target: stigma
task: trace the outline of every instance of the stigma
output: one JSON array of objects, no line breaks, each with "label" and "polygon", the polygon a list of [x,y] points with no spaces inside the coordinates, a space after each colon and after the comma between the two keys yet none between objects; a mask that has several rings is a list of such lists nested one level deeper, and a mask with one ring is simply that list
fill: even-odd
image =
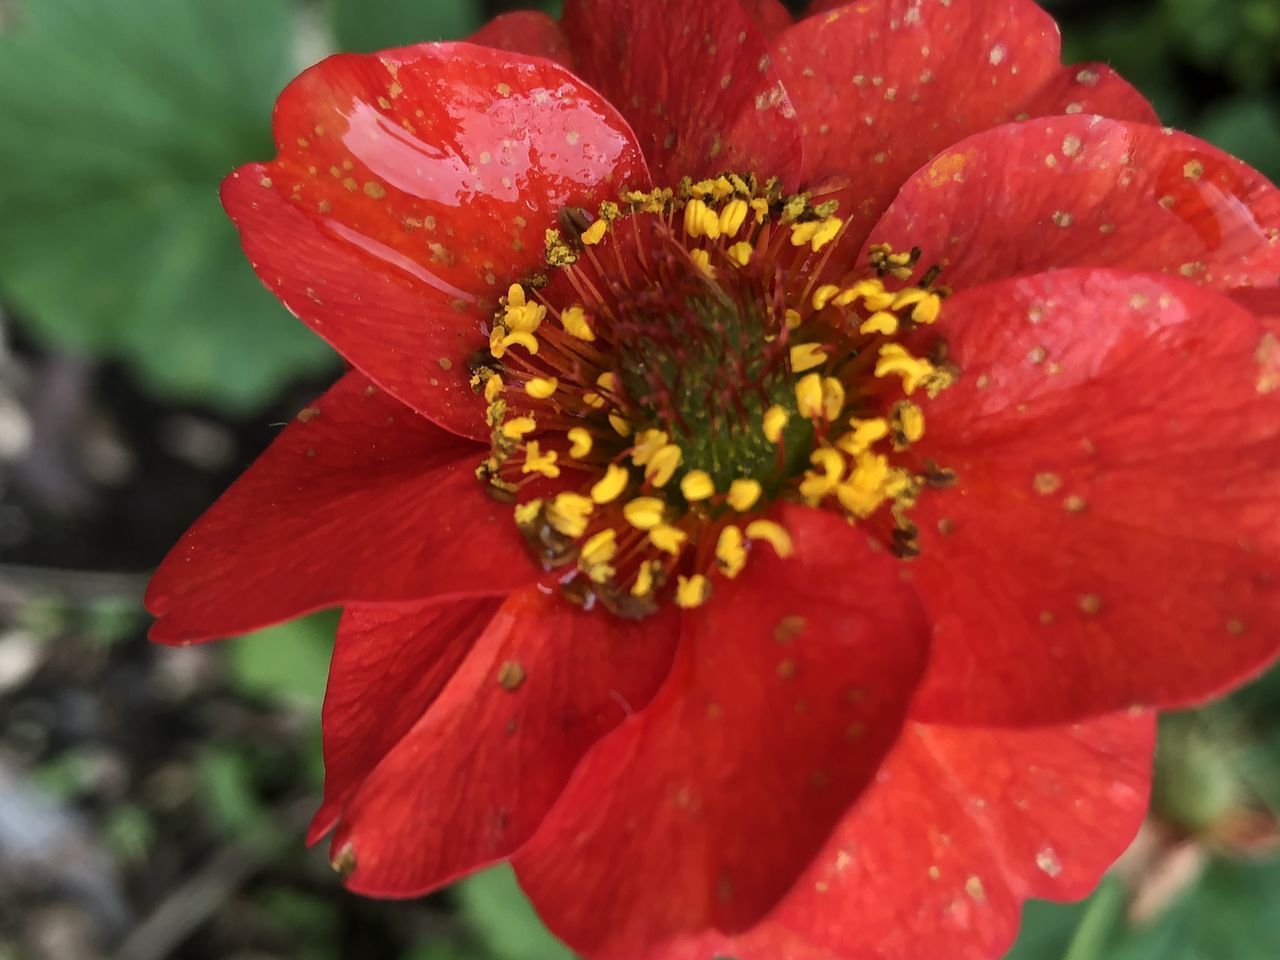
[{"label": "stigma", "polygon": [[835,203],[804,194],[784,194],[777,181],[730,173],[716,178],[646,191],[627,191],[593,211],[567,208],[546,237],[546,272],[511,283],[491,320],[488,348],[471,359],[472,386],[485,398],[491,449],[476,474],[494,497],[513,503],[513,519],[534,558],[572,601],[627,617],[645,616],[667,602],[689,610],[709,601],[718,578],[736,579],[760,550],[786,559],[795,548],[774,507],[780,501],[799,502],[866,526],[902,557],[919,552],[908,512],[940,468],[915,457],[911,448],[925,435],[925,405],[958,374],[945,360],[945,346],[932,331],[949,291],[936,284],[938,269],[919,270],[919,252],[873,246],[865,262],[852,263],[841,252],[845,226]]}]

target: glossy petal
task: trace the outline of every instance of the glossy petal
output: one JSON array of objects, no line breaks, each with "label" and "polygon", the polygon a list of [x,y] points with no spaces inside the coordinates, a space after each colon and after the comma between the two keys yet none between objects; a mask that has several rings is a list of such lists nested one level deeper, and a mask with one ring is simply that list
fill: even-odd
[{"label": "glossy petal", "polygon": [[1021,905],[1027,898],[1076,899],[1086,894],[1134,836],[1146,812],[1154,734],[1152,717],[1119,715],[1075,726],[1013,731],[908,724],[875,785],[842,822],[820,856],[777,911],[747,935],[733,939],[711,936],[658,953],[652,960],[707,960],[718,955],[744,960],[995,960],[1009,947],[1017,931]]},{"label": "glossy petal", "polygon": [[517,11],[496,16],[469,38],[469,42],[521,54],[546,58],[572,69],[573,61],[569,44],[557,21],[539,11]]},{"label": "glossy petal", "polygon": [[160,619],[151,629],[152,640],[179,643],[237,634],[322,608],[350,603],[499,595],[532,581],[537,573],[511,520],[510,509],[487,498],[473,474],[487,449],[444,432],[374,387],[360,373],[350,373],[298,418],[181,539],[154,575],[145,598],[147,608]]},{"label": "glossy petal", "polygon": [[1250,167],[1190,135],[1094,117],[1064,115],[1007,125],[970,138],[943,153],[911,178],[870,236],[870,242],[888,242],[904,249],[921,246],[924,264],[944,264],[943,282],[961,288],[996,279],[1073,266],[1111,267],[1139,271],[1169,271],[1224,290],[1243,285],[1274,285],[1280,275],[1280,191]]},{"label": "glossy petal", "polygon": [[223,202],[241,234],[247,255],[267,287],[376,383],[442,426],[470,437],[484,437],[483,404],[468,387],[467,357],[486,341],[481,328],[507,285],[542,268],[545,229],[555,223],[562,205],[594,205],[628,184],[647,184],[648,176],[629,129],[613,108],[561,67],[469,44],[429,44],[367,56],[344,55],[329,58],[294,81],[280,98],[274,119],[278,159],[241,169],[224,183]]},{"label": "glossy petal", "polygon": [[737,932],[751,926],[772,908],[826,840],[833,826],[870,779],[895,738],[925,652],[927,628],[891,557],[871,552],[864,535],[832,515],[793,506],[784,515],[797,549],[791,560],[756,555],[738,580],[717,582],[711,603],[689,616],[676,667],[649,709],[636,716],[589,754],[539,832],[514,860],[519,877],[554,932],[590,957],[645,957],[647,946],[709,927]]},{"label": "glossy petal", "polygon": [[1032,724],[1068,721],[1139,704],[1167,707],[1203,700],[1259,671],[1280,649],[1280,385],[1274,334],[1226,298],[1181,280],[1074,269],[977,288],[949,300],[940,330],[963,377],[928,405],[927,432],[918,452],[957,472],[957,487],[923,495],[913,517],[920,525],[923,554],[910,566],[935,628],[930,669],[912,711],[917,718],[959,723]]},{"label": "glossy petal", "polygon": [[831,181],[825,191],[841,200],[840,215],[849,222],[847,242],[852,255],[906,178],[937,152],[971,134],[1011,119],[1019,107],[1060,70],[1058,31],[1052,19],[1035,4],[1021,0],[967,0],[951,4],[935,0],[874,0],[845,6],[801,21],[781,36],[774,47],[778,68],[804,128],[805,180],[809,186]]},{"label": "glossy petal", "polygon": [[510,854],[534,832],[586,749],[649,701],[669,670],[678,632],[674,609],[642,621],[619,621],[574,608],[557,593],[532,589],[511,595],[431,708],[381,761],[344,808],[334,841],[333,851],[355,857],[348,884],[355,892],[379,896],[415,896]]},{"label": "glossy petal", "polygon": [[337,633],[323,712],[325,782],[324,802],[314,818],[308,842],[315,843],[334,826],[346,801],[387,753],[405,736],[436,699],[501,605],[498,598],[481,598],[450,603],[391,604],[349,607],[344,613]]},{"label": "glossy petal", "polygon": [[657,180],[673,186],[684,174],[698,178],[728,170],[751,171],[795,185],[801,169],[801,140],[793,109],[769,56],[768,42],[738,0],[704,0],[694,5],[681,0],[568,0],[562,26],[572,45],[577,72],[616,104],[633,128]]},{"label": "glossy petal", "polygon": [[1110,119],[1157,125],[1160,120],[1153,106],[1140,92],[1106,64],[1088,63],[1062,67],[1016,112],[1019,119],[1054,115],[1097,114]]}]

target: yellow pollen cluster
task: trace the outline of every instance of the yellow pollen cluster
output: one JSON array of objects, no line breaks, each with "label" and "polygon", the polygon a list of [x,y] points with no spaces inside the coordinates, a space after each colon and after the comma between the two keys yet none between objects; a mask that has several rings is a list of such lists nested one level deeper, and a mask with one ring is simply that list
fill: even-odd
[{"label": "yellow pollen cluster", "polygon": [[[779,498],[839,512],[855,522],[891,506],[895,549],[908,556],[915,531],[904,515],[927,483],[906,453],[925,436],[925,416],[916,396],[934,397],[953,381],[955,370],[919,350],[920,332],[939,321],[947,290],[933,285],[933,270],[913,286],[919,253],[874,246],[868,265],[832,267],[845,225],[832,202],[814,204],[806,194],[784,195],[778,182],[730,174],[648,191],[626,190],[595,213],[571,209],[547,235],[546,258],[551,277],[510,285],[492,319],[487,357],[473,361],[473,386],[484,396],[492,450],[476,473],[493,495],[513,503],[514,519],[535,559],[553,574],[568,598],[630,617],[648,615],[664,599],[687,610],[709,601],[718,579],[736,579],[762,549],[785,560],[796,548],[771,507]],[[699,400],[699,382],[684,379],[683,361],[635,361],[635,337],[646,337],[644,321],[663,309],[671,357],[682,357],[682,339],[748,325],[754,342],[723,362],[757,377],[746,394],[718,389]],[[733,421],[726,434],[688,426],[688,410]]]}]

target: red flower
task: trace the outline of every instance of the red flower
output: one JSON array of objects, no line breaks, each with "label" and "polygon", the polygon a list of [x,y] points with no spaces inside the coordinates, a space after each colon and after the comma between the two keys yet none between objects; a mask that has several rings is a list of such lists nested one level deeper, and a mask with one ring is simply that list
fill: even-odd
[{"label": "red flower", "polygon": [[1081,897],[1135,832],[1146,802],[1154,709],[1202,701],[1263,668],[1280,644],[1280,345],[1262,317],[1280,313],[1280,194],[1256,172],[1201,141],[1156,127],[1150,106],[1105,66],[1061,67],[1055,24],[1026,0],[874,0],[820,9],[795,25],[775,0],[570,0],[561,25],[531,13],[497,19],[470,44],[443,44],[328,59],[289,86],[276,111],[277,159],[233,174],[222,197],[263,282],[356,367],[296,422],[174,549],[148,593],[158,641],[185,642],[240,632],[325,606],[344,605],[324,716],[328,780],[313,839],[336,827],[334,856],[354,891],[391,896],[418,894],[507,857],[552,929],[590,958],[992,958],[1011,942],[1023,899]]}]

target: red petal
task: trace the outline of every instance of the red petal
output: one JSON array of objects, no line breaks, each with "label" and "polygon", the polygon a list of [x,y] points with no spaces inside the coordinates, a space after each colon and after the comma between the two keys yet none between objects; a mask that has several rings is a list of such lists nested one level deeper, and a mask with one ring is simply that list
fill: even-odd
[{"label": "red petal", "polygon": [[745,936],[730,941],[712,936],[657,955],[652,960],[704,960],[719,955],[745,960],[936,960],[992,960],[1004,954],[1016,935],[1021,904],[1028,898],[1077,899],[1088,892],[1136,833],[1146,809],[1155,726],[1150,717],[1118,715],[1084,724],[1025,731],[986,730],[909,724],[874,786],[842,823],[818,859],[775,913]]},{"label": "red petal", "polygon": [[1158,125],[1159,118],[1154,108],[1142,94],[1106,64],[1087,63],[1063,67],[1018,110],[1018,119],[1063,114],[1097,114],[1111,119]]},{"label": "red petal", "polygon": [[1252,312],[1275,331],[1280,332],[1280,287],[1245,287],[1232,291],[1232,299]]},{"label": "red petal", "polygon": [[1052,18],[1033,3],[1004,0],[967,0],[947,5],[917,0],[881,0],[850,5],[801,21],[776,41],[777,66],[802,122],[805,148],[805,182],[811,186],[830,179],[840,190],[824,190],[841,200],[840,215],[849,222],[847,238],[851,255],[907,177],[940,150],[962,138],[1013,118],[1019,107],[1059,71],[1059,36]]},{"label": "red petal", "polygon": [[922,555],[913,565],[915,580],[935,626],[930,671],[913,707],[913,716],[946,722],[1024,724],[1063,722],[1139,704],[1167,707],[1203,700],[1258,672],[1280,649],[1280,351],[1255,317],[1214,292],[1174,279],[1074,269],[986,286],[956,295],[939,325],[963,378],[927,405],[927,433],[918,450],[959,474],[957,488],[923,494],[913,516],[921,528]]},{"label": "red petal", "polygon": [[501,605],[497,598],[484,598],[453,603],[401,604],[351,607],[345,612],[337,634],[323,712],[325,799],[314,819],[307,842],[315,843],[334,826],[346,801],[388,752],[400,741],[433,703]]},{"label": "red petal", "polygon": [[669,670],[677,635],[677,617],[672,609],[644,621],[623,621],[601,611],[584,612],[568,604],[559,594],[530,589],[510,596],[431,709],[377,766],[344,809],[332,849],[355,856],[349,886],[358,893],[380,896],[412,896],[428,891],[488,863],[507,857],[534,832],[585,751],[633,711],[645,707]]},{"label": "red petal", "polygon": [[769,56],[769,43],[737,0],[704,0],[694,5],[681,0],[568,0],[562,25],[571,42],[578,73],[615,103],[635,130],[656,179],[674,185],[682,176],[703,177],[729,170],[754,172],[795,184],[801,169],[801,138],[792,107]]},{"label": "red petal", "polygon": [[738,0],[741,7],[751,19],[760,33],[767,38],[771,39],[775,38],[794,23],[794,18],[784,4],[778,0]]},{"label": "red petal", "polygon": [[440,430],[374,387],[360,373],[350,373],[300,416],[176,544],[149,584],[145,605],[160,619],[152,628],[151,639],[170,644],[237,634],[321,608],[349,603],[499,595],[533,581],[537,575],[506,508],[486,497],[473,474],[486,449]]},{"label": "red petal", "polygon": [[922,247],[924,264],[943,264],[943,282],[959,288],[990,280],[1070,266],[1114,267],[1138,271],[1171,271],[1222,289],[1251,284],[1274,285],[1280,273],[1280,193],[1259,172],[1190,135],[1095,117],[1048,117],[1001,127],[973,137],[938,156],[907,183],[869,239],[905,248]]},{"label": "red petal", "polygon": [[466,387],[468,354],[486,342],[480,328],[508,284],[543,268],[544,232],[564,205],[594,205],[627,184],[646,185],[649,177],[632,135],[613,108],[561,67],[468,44],[429,44],[367,56],[345,55],[329,58],[294,81],[279,99],[274,123],[279,157],[270,164],[245,167],[226,181],[222,198],[261,279],[287,306],[381,386],[443,427],[477,438],[484,436],[483,403]]},{"label": "red petal", "polygon": [[521,54],[546,58],[572,69],[573,63],[569,44],[558,23],[544,13],[536,11],[517,11],[495,17],[469,38],[469,42]]},{"label": "red petal", "polygon": [[797,550],[788,561],[761,550],[739,580],[717,583],[710,605],[689,616],[676,667],[652,705],[592,750],[536,836],[513,860],[523,884],[556,933],[586,956],[642,957],[653,944],[712,926],[735,932],[749,927],[778,902],[864,787],[895,739],[925,651],[927,627],[894,559],[871,552],[863,535],[832,515],[793,506],[784,513]]}]

